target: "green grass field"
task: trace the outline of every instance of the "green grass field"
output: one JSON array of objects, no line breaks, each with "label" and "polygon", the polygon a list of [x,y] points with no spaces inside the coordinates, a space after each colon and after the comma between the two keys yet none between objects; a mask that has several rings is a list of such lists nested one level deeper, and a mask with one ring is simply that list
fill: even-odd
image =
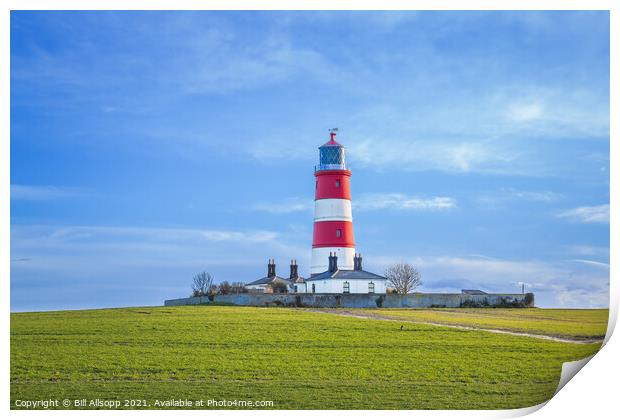
[{"label": "green grass field", "polygon": [[395,322],[348,317],[293,309],[203,306],[120,309],[11,314],[11,406],[15,408],[15,400],[61,399],[145,399],[150,405],[156,399],[271,400],[275,409],[500,409],[530,406],[549,400],[558,384],[562,363],[583,358],[597,351],[600,344],[571,344],[531,338],[409,323],[402,332]]},{"label": "green grass field", "polygon": [[608,309],[586,309],[582,310],[570,309],[541,309],[537,308],[519,309],[448,308],[439,309],[348,309],[348,311],[361,314],[374,314],[382,317],[401,320],[436,323],[450,325],[455,325],[548,335],[567,338],[583,338],[602,339],[606,334],[609,313]]}]

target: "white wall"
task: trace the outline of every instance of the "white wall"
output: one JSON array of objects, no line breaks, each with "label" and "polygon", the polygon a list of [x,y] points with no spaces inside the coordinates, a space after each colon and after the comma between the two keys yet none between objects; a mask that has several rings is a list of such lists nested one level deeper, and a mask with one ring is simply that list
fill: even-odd
[{"label": "white wall", "polygon": [[[347,280],[349,283],[349,293],[355,293],[368,294],[369,290],[368,285],[371,280],[375,286],[375,294],[385,294],[386,292],[387,280],[350,279],[352,280]],[[327,280],[306,281],[308,293],[312,293],[312,284],[315,284],[315,293],[343,293],[343,284],[345,280],[338,279],[325,279]]]},{"label": "white wall", "polygon": [[[306,293],[307,288],[307,284],[305,283],[296,283],[293,287],[293,294],[294,292],[294,286],[297,286],[297,291],[296,293],[300,293],[301,294]],[[312,290],[310,289],[309,289],[307,290]]]}]

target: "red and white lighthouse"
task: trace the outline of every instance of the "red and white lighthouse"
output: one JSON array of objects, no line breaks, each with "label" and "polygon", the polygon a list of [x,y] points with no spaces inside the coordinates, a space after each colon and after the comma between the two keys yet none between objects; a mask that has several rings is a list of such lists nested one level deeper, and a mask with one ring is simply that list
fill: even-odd
[{"label": "red and white lighthouse", "polygon": [[315,168],[316,185],[314,219],[314,226],[311,271],[312,275],[328,271],[329,256],[333,253],[338,257],[338,268],[345,270],[354,270],[355,246],[352,219],[350,189],[350,180],[351,172],[346,165],[344,147],[335,140],[336,134],[335,129],[330,132],[331,137],[329,142],[319,147],[319,164]]}]

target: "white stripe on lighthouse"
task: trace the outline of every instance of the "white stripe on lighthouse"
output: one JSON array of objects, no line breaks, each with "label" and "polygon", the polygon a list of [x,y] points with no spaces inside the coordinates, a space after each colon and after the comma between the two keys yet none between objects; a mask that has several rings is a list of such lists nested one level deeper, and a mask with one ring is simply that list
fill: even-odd
[{"label": "white stripe on lighthouse", "polygon": [[344,199],[321,199],[315,201],[314,220],[315,222],[322,221],[352,221],[352,217],[351,204],[350,200]]}]

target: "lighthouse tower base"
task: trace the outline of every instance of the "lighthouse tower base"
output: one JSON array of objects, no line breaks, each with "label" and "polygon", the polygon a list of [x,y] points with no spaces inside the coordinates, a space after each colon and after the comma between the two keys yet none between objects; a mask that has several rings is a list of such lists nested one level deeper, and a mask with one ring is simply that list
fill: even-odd
[{"label": "lighthouse tower base", "polygon": [[311,271],[311,275],[322,273],[328,270],[328,259],[331,253],[335,252],[338,259],[338,268],[344,270],[354,270],[354,264],[355,248],[347,247],[321,247],[321,248],[312,248]]}]

